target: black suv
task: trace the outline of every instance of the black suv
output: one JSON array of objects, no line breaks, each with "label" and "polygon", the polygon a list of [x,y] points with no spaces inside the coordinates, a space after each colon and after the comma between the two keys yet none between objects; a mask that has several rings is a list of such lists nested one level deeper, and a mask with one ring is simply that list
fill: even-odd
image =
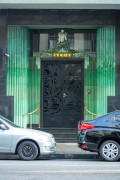
[{"label": "black suv", "polygon": [[78,132],[79,130],[78,137],[78,145],[81,149],[93,152],[98,152],[98,153],[102,159],[109,161],[117,161],[120,157],[120,111],[115,111],[101,117],[97,118],[93,120],[84,121],[80,121],[78,127]]}]

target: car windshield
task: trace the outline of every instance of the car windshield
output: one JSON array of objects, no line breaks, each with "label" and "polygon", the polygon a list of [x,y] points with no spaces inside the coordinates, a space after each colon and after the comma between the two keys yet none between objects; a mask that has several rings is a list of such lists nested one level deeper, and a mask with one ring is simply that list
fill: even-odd
[{"label": "car windshield", "polygon": [[0,115],[0,119],[3,120],[7,123],[13,127],[18,127],[19,128],[21,126],[18,126],[11,121],[4,117]]}]

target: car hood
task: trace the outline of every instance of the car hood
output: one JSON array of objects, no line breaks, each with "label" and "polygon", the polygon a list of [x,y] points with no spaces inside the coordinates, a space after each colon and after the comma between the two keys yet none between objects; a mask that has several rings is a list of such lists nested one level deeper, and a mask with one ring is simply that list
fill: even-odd
[{"label": "car hood", "polygon": [[14,134],[19,134],[33,136],[37,136],[44,135],[50,137],[54,136],[53,135],[49,133],[43,131],[30,129],[26,128],[13,128],[13,134],[16,133]]}]

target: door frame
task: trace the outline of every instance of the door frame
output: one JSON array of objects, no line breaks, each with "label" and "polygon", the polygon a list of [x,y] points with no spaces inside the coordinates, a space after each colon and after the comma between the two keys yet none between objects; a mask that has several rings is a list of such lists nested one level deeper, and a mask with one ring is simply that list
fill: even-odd
[{"label": "door frame", "polygon": [[41,58],[41,64],[40,79],[40,125],[43,129],[44,128],[44,124],[43,113],[44,115],[43,110],[43,102],[44,104],[43,97],[43,90],[44,92],[43,85],[43,70],[42,66],[43,68],[43,63],[46,62],[60,62],[58,61],[63,62],[81,62],[82,70],[83,71],[82,76],[83,81],[82,92],[83,92],[82,101],[83,102],[82,105],[82,110],[83,108],[82,113],[82,119],[84,119],[84,58],[79,57],[75,58],[77,57],[73,58],[75,57],[71,58],[58,58],[52,57],[54,58],[48,57],[50,58]]}]

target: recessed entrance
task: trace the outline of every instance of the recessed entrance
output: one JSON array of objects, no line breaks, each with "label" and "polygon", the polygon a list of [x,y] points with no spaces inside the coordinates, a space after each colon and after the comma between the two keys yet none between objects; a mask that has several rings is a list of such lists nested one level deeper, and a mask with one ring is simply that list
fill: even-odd
[{"label": "recessed entrance", "polygon": [[84,80],[83,79],[83,61],[81,60],[68,60],[63,60],[45,61],[46,60],[42,61],[42,90],[41,94],[42,100],[42,108],[43,116],[42,114],[43,122],[43,127],[59,127],[72,128],[77,127],[77,124],[80,119],[83,119],[83,103],[83,84]]}]

